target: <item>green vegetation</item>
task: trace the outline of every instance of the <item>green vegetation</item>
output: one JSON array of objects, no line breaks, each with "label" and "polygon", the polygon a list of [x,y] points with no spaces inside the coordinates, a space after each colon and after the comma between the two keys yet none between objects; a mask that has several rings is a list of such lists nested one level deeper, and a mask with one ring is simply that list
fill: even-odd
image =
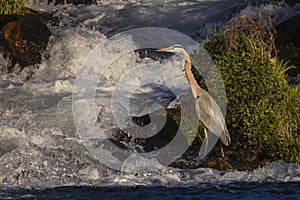
[{"label": "green vegetation", "polygon": [[1,0],[0,3],[0,14],[18,14],[23,13],[27,0]]},{"label": "green vegetation", "polygon": [[221,74],[226,89],[227,105],[227,111],[226,122],[233,142],[230,148],[234,153],[230,156],[239,161],[254,162],[258,163],[264,160],[277,160],[281,159],[288,162],[295,162],[300,164],[300,88],[289,86],[286,80],[286,72],[289,68],[288,63],[278,60],[274,43],[275,33],[270,20],[260,17],[256,20],[245,17],[235,18],[229,22],[225,31],[218,33],[204,45],[207,50],[215,62]]}]

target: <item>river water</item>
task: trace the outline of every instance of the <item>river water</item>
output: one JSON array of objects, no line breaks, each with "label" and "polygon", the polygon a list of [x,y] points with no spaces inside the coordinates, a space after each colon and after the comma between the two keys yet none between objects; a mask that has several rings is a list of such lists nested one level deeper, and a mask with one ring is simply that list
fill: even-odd
[{"label": "river water", "polygon": [[[189,91],[188,83],[182,73],[180,56],[170,56],[162,60],[158,58],[144,57],[136,51],[122,51],[136,47],[137,39],[130,37],[115,37],[119,33],[130,30],[136,30],[152,37],[159,33],[171,43],[177,40],[188,45],[201,42],[207,35],[211,35],[215,24],[222,27],[229,18],[236,14],[257,15],[258,12],[274,16],[277,23],[300,12],[299,3],[291,8],[282,3],[271,3],[261,4],[262,1],[221,1],[216,0],[206,1],[195,0],[191,1],[171,0],[162,1],[136,0],[123,1],[119,0],[104,0],[95,5],[84,6],[64,5],[48,5],[42,1],[31,1],[31,8],[52,14],[60,19],[59,26],[49,26],[52,33],[43,61],[37,66],[19,72],[15,71],[9,74],[1,74],[0,89],[1,102],[0,107],[0,199],[122,199],[140,198],[149,199],[167,198],[172,199],[255,199],[259,198],[276,199],[300,199],[300,167],[296,164],[278,161],[252,171],[221,171],[209,168],[191,169],[181,169],[169,167],[161,164],[152,153],[150,158],[139,152],[135,152],[125,159],[120,160],[110,157],[108,162],[103,162],[107,157],[99,156],[94,150],[103,134],[114,134],[117,128],[128,128],[128,111],[121,106],[113,107],[111,101],[127,95],[126,90],[134,90],[131,101],[142,98],[131,111],[134,116],[141,116],[162,106],[166,106],[180,94]],[[84,79],[78,79],[79,75],[89,72],[81,69],[99,62],[104,65],[110,65],[103,71],[92,71],[97,76],[101,75],[92,89],[96,97],[96,103],[91,108],[92,101],[88,98],[79,98],[81,94],[91,94],[85,91],[81,93],[80,80],[84,80],[85,84],[94,84],[91,80],[95,76],[83,76]],[[93,131],[84,129],[88,125],[99,134],[96,142],[94,136],[85,140]],[[163,65],[173,67],[170,71],[157,68],[155,74],[150,67]],[[8,62],[1,53],[0,61],[3,68]],[[100,45],[105,44],[106,50],[112,50],[111,54],[101,51]],[[25,81],[28,72],[34,72],[30,81]],[[160,41],[147,46],[164,45],[164,41]],[[113,37],[123,41],[113,45]],[[159,27],[165,29],[153,29],[149,27]],[[89,114],[96,113],[96,119]],[[138,65],[144,68],[134,68]]]}]

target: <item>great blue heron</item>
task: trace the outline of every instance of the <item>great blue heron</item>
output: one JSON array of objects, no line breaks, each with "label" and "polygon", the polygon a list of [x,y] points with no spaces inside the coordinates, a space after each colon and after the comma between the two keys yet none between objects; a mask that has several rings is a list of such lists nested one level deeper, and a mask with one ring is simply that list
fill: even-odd
[{"label": "great blue heron", "polygon": [[[206,142],[205,155],[207,150],[208,140],[207,129],[220,138],[221,142],[225,145],[228,146],[231,142],[230,136],[226,126],[225,120],[220,108],[213,98],[209,94],[206,90],[203,89],[198,85],[196,80],[193,75],[191,61],[190,57],[183,47],[179,45],[173,45],[173,46],[156,50],[158,52],[165,52],[180,53],[183,57],[185,61],[184,68],[185,73],[188,81],[190,85],[193,96],[196,101],[196,111],[199,119],[202,123],[204,127],[205,138]],[[222,155],[224,158],[224,152],[221,146]]]}]

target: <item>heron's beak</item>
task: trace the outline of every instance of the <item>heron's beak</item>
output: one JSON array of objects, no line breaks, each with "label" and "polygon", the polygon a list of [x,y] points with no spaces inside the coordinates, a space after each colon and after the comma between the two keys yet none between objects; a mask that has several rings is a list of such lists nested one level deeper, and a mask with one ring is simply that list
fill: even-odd
[{"label": "heron's beak", "polygon": [[155,51],[157,52],[170,52],[169,48],[162,48],[157,50]]}]

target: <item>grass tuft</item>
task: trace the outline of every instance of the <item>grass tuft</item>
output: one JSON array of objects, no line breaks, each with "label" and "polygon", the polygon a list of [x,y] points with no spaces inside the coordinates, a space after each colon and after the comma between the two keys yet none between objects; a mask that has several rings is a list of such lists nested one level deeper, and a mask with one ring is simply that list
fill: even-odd
[{"label": "grass tuft", "polygon": [[28,0],[1,0],[0,3],[0,14],[22,14],[24,11],[27,1]]}]

